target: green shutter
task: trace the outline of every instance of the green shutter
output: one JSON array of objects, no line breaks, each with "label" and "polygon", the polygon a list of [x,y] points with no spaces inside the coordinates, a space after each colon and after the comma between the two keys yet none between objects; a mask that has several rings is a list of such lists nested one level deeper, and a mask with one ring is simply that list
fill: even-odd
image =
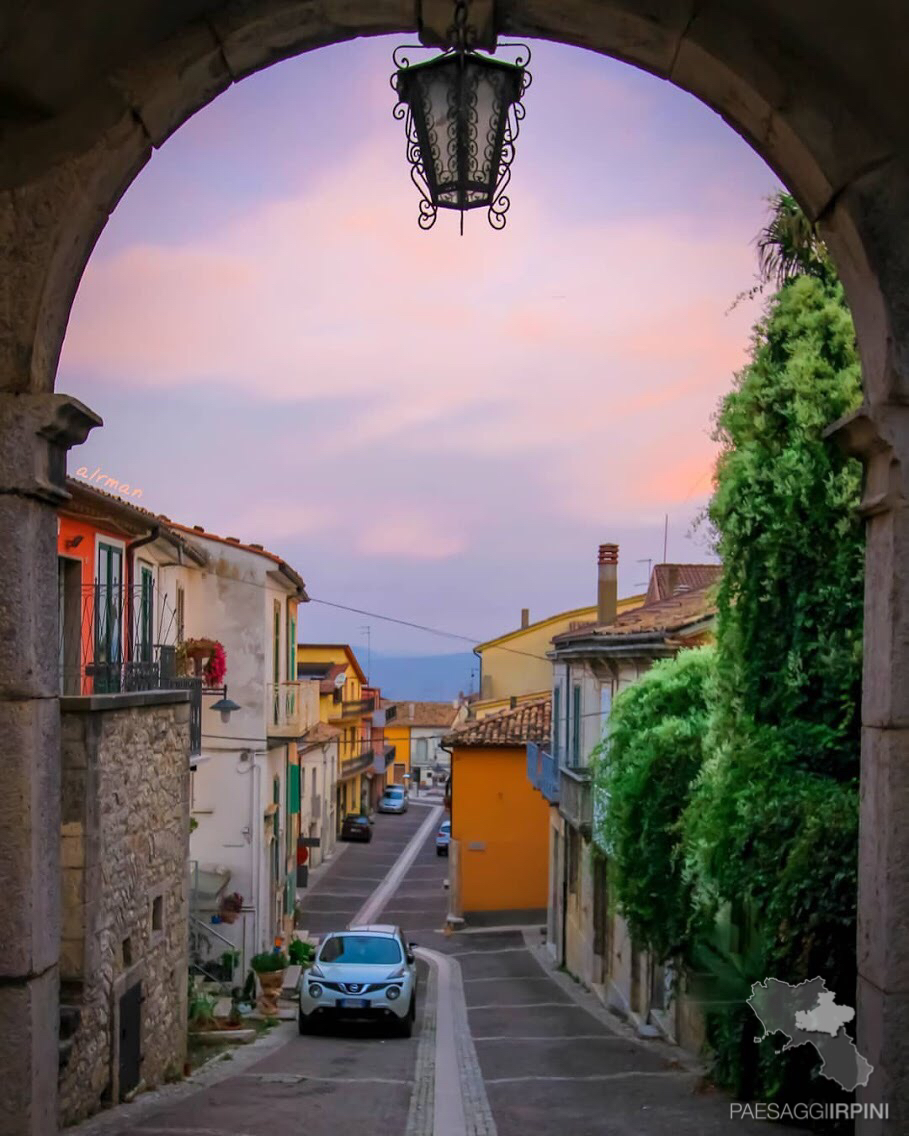
[{"label": "green shutter", "polygon": [[299,814],[301,805],[301,792],[300,769],[299,765],[293,764],[288,764],[288,774],[287,791],[288,795],[287,810],[289,815]]}]

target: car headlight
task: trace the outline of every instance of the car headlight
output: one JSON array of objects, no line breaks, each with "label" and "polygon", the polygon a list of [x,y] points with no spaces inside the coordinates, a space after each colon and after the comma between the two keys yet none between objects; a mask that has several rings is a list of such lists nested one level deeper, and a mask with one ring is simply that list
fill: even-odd
[{"label": "car headlight", "polygon": [[387,989],[386,995],[389,1000],[395,1000],[399,997],[401,993],[401,989],[396,986],[392,986]]},{"label": "car headlight", "polygon": [[308,969],[308,977],[313,978],[322,979],[325,977],[318,964],[313,963]]},{"label": "car headlight", "polygon": [[391,973],[388,977],[389,981],[394,980],[400,980],[406,977],[407,972],[407,968],[405,964],[402,964],[401,966]]},{"label": "car headlight", "polygon": [[310,997],[317,999],[322,996],[323,990],[322,986],[317,983],[310,983],[308,987],[308,992]]}]

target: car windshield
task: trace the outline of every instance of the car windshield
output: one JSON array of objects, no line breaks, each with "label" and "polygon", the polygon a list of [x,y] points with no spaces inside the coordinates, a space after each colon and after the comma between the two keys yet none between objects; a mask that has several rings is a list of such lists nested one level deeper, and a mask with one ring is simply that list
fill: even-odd
[{"label": "car windshield", "polygon": [[399,797],[403,796],[403,789],[399,788],[394,788],[390,789],[386,789],[385,794],[386,797]]},{"label": "car windshield", "polygon": [[335,935],[328,939],[321,949],[319,961],[327,963],[361,965],[385,965],[401,962],[401,949],[396,939],[389,936]]},{"label": "car windshield", "polygon": [[446,834],[450,833],[450,822],[444,822],[441,826],[439,830],[440,834]]}]

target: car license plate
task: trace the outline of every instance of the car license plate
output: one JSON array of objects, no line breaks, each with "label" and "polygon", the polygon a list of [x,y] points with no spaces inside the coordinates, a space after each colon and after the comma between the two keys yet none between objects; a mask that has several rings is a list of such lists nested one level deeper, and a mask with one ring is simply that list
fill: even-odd
[{"label": "car license plate", "polygon": [[342,998],[337,1000],[337,1007],[346,1009],[361,1008],[367,1008],[370,1004],[369,999],[357,998]]}]

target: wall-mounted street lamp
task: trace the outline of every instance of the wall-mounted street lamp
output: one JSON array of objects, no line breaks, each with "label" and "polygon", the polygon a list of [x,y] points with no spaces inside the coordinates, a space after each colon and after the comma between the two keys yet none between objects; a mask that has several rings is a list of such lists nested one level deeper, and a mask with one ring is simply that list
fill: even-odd
[{"label": "wall-mounted street lamp", "polygon": [[[227,687],[226,684],[221,692],[222,697],[212,704],[210,708],[214,711],[219,712],[221,720],[225,724],[229,722],[231,713],[240,709],[241,706],[227,697]],[[220,691],[206,691],[205,693],[210,694],[217,693]]]},{"label": "wall-mounted street lamp", "polygon": [[500,45],[521,49],[515,62],[494,59],[475,50],[476,33],[467,23],[467,0],[455,0],[454,22],[448,34],[450,45],[442,55],[413,65],[405,53],[412,48],[399,46],[392,55],[396,70],[390,81],[399,98],[393,116],[404,120],[412,179],[422,195],[418,224],[426,231],[434,225],[439,208],[459,210],[462,236],[464,212],[471,209],[485,208],[492,228],[503,229],[510,201],[506,193],[519,127],[525,113],[521,100],[532,79],[527,69],[531,51],[524,45]]}]

